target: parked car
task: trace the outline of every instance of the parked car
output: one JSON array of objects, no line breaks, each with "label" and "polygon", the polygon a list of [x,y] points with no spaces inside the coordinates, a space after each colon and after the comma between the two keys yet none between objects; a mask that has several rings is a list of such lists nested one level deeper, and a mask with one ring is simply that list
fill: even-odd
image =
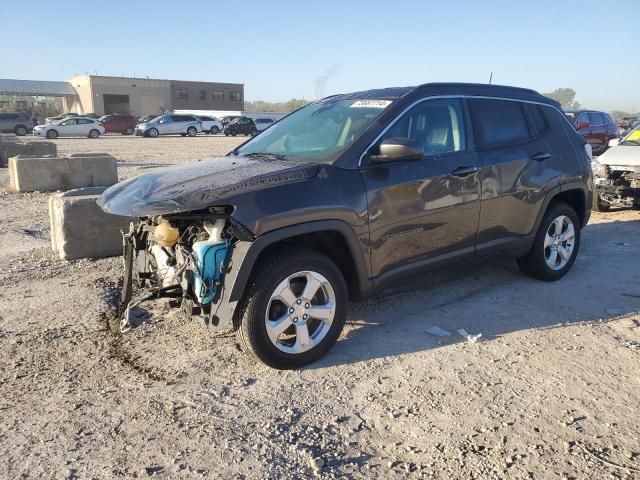
[{"label": "parked car", "polygon": [[223,127],[221,122],[216,117],[204,116],[196,116],[202,123],[202,131],[208,134],[217,134],[221,132]]},{"label": "parked car", "polygon": [[592,162],[595,175],[595,184],[593,209],[597,211],[607,211],[612,207],[640,208],[640,126],[638,126],[621,140],[616,139],[610,140],[610,147],[607,151]]},{"label": "parked car", "polygon": [[99,121],[92,118],[84,117],[69,117],[54,122],[36,126],[33,129],[33,134],[37,136],[45,136],[46,138],[53,139],[63,136],[86,136],[94,139],[105,133],[105,128]]},{"label": "parked car", "polygon": [[151,279],[153,284],[147,298],[179,297],[183,314],[198,318],[214,332],[233,327],[243,350],[276,368],[297,368],[325,355],[338,338],[345,322],[348,298],[369,294],[395,281],[436,268],[500,253],[515,257],[524,273],[546,281],[559,280],[570,270],[578,254],[582,227],[587,224],[591,212],[593,179],[589,146],[564,119],[559,103],[530,90],[501,86],[439,83],[416,87],[383,89],[332,96],[303,107],[223,157],[158,170],[108,188],[97,202],[108,213],[139,219],[124,236],[126,273],[122,293],[122,331],[131,328],[133,278]]},{"label": "parked car", "polygon": [[264,130],[268,127],[275,123],[275,120],[271,118],[257,118],[259,119],[254,119],[254,122],[259,133],[260,132]]},{"label": "parked car", "polygon": [[589,110],[567,110],[564,114],[576,130],[592,147],[594,155],[599,155],[605,152],[611,139],[618,137],[618,127],[608,114],[604,112]]},{"label": "parked car", "polygon": [[33,117],[21,112],[2,112],[0,115],[0,133],[14,133],[20,137],[32,132],[34,125]]},{"label": "parked car", "polygon": [[146,115],[138,118],[138,122],[139,124],[143,123],[147,123],[161,115],[155,114],[151,114],[153,115]]},{"label": "parked car", "polygon": [[226,116],[221,119],[221,122],[223,126],[224,127],[233,121],[239,118],[241,118],[241,116]]},{"label": "parked car", "polygon": [[235,136],[239,134],[249,135],[253,136],[257,135],[258,131],[257,126],[251,118],[245,117],[239,117],[231,122],[225,126],[223,131],[226,136]]},{"label": "parked car", "polygon": [[633,124],[638,123],[640,120],[637,116],[624,116],[619,119],[619,120],[617,124],[621,130],[627,130],[633,127]]},{"label": "parked car", "polygon": [[195,137],[197,133],[202,132],[202,123],[199,119],[192,115],[170,114],[172,115],[163,115],[155,118],[149,122],[136,125],[135,134],[155,138],[160,135],[173,134],[179,134],[186,136]]},{"label": "parked car", "polygon": [[136,117],[131,115],[106,115],[99,118],[105,128],[106,133],[120,133],[124,135],[132,135],[138,122]]},{"label": "parked car", "polygon": [[80,116],[79,115],[78,113],[63,113],[58,115],[50,117],[46,117],[45,119],[45,123],[51,123],[64,119],[64,118]]}]

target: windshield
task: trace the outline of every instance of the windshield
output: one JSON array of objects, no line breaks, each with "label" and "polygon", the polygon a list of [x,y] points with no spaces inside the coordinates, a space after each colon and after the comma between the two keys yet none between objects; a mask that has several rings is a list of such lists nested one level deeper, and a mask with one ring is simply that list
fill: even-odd
[{"label": "windshield", "polygon": [[640,146],[640,127],[636,127],[633,131],[628,134],[620,143],[620,145],[633,146]]},{"label": "windshield", "polygon": [[249,142],[236,150],[236,154],[245,155],[261,153],[304,158],[314,161],[333,161],[367,129],[392,101],[385,100],[330,100],[308,105],[279,121]]}]

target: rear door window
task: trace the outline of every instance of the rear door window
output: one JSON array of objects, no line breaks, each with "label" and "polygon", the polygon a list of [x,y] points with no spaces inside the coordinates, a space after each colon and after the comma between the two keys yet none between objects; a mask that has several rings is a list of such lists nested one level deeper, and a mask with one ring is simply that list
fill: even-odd
[{"label": "rear door window", "polygon": [[497,145],[517,143],[525,141],[529,138],[529,131],[522,102],[504,100],[470,99],[468,102],[475,133],[476,142],[482,147],[488,147]]}]

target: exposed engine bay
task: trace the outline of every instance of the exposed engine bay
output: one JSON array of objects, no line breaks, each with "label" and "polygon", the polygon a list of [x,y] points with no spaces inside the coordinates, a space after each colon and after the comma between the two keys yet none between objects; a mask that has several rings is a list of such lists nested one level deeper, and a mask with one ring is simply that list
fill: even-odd
[{"label": "exposed engine bay", "polygon": [[629,166],[603,165],[601,171],[595,179],[595,192],[598,196],[599,201],[602,205],[610,207],[620,207],[631,208],[640,206],[640,167]]},{"label": "exposed engine bay", "polygon": [[[121,331],[126,333],[132,326],[132,309],[147,300],[159,298],[171,298],[175,306],[179,305],[186,317],[199,316],[203,322],[222,329],[226,325],[220,325],[218,319],[213,320],[224,289],[224,280],[231,267],[230,261],[235,244],[241,240],[254,240],[250,232],[231,217],[232,207],[212,207],[205,212],[164,215],[150,217],[131,223],[129,232],[123,235],[125,271],[121,303]],[[134,286],[144,292],[142,296],[133,298]]]}]

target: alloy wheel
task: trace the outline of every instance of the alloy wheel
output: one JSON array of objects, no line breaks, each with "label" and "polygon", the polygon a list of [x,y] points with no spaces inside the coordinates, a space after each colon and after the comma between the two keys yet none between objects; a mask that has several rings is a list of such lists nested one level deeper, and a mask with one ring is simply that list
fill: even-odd
[{"label": "alloy wheel", "polygon": [[326,337],[334,320],[336,309],[336,295],[329,281],[321,274],[311,271],[300,271],[289,276],[278,285],[269,298],[265,314],[266,333],[272,344],[281,351],[290,354],[299,354],[314,348]]},{"label": "alloy wheel", "polygon": [[547,266],[551,269],[557,271],[565,267],[572,257],[575,244],[575,239],[576,235],[573,223],[569,217],[562,215],[554,219],[548,228],[545,236],[544,245],[544,253]]}]

